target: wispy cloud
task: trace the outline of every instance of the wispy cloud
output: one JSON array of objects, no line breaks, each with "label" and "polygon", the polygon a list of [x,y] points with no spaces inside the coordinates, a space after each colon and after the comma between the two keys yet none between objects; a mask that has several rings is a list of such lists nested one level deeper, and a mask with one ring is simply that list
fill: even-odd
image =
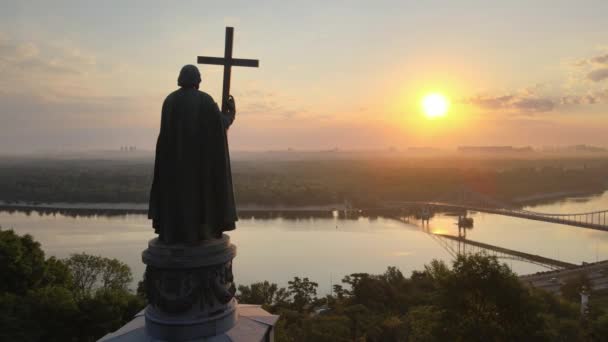
[{"label": "wispy cloud", "polygon": [[595,64],[606,65],[608,65],[608,54],[605,54],[597,56],[591,58],[590,61]]},{"label": "wispy cloud", "polygon": [[298,104],[296,99],[286,95],[279,91],[273,90],[262,90],[261,88],[250,85],[245,89],[237,92],[235,96],[245,99],[238,107],[240,113],[258,118],[279,119],[293,119],[309,113],[309,110]]},{"label": "wispy cloud", "polygon": [[571,63],[575,77],[578,76],[579,80],[580,79],[597,83],[608,79],[608,53],[603,53],[598,55],[587,58],[579,59]]},{"label": "wispy cloud", "polygon": [[587,79],[588,79],[594,82],[599,82],[608,79],[608,68],[600,68],[590,71],[587,75]]},{"label": "wispy cloud", "polygon": [[581,106],[608,103],[608,88],[603,88],[603,81],[608,79],[608,53],[604,53],[586,58],[580,58],[563,64],[567,73],[566,77],[567,81],[554,81],[553,84],[548,83],[543,86],[537,86],[516,91],[494,94],[473,95],[465,98],[462,102],[476,107],[488,112],[499,113],[506,113],[529,114],[554,112],[564,106]]},{"label": "wispy cloud", "polygon": [[523,113],[540,113],[552,111],[557,106],[554,100],[550,98],[537,96],[532,94],[505,94],[503,95],[497,95],[493,96],[481,95],[474,96],[464,100],[464,103],[470,104],[488,111],[512,112]]},{"label": "wispy cloud", "polygon": [[48,45],[44,46],[33,42],[20,42],[9,39],[5,35],[4,39],[0,39],[0,68],[6,81],[14,78],[18,80],[23,80],[25,75],[28,80],[37,79],[37,80],[66,75],[76,75],[88,72],[95,67],[96,62],[94,56],[85,54],[78,49],[65,47],[61,48],[53,47]]}]

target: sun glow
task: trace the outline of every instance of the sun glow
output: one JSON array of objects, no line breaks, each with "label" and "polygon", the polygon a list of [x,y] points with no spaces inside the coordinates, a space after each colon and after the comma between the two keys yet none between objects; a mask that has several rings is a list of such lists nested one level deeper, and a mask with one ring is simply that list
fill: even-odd
[{"label": "sun glow", "polygon": [[433,93],[425,96],[422,100],[422,108],[426,117],[430,119],[434,119],[446,116],[449,106],[449,102],[447,98],[441,94],[437,93]]}]

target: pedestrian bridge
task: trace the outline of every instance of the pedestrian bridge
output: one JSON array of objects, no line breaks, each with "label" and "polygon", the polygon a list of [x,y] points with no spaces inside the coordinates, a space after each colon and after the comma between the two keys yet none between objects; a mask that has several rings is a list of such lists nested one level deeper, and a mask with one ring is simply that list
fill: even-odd
[{"label": "pedestrian bridge", "polygon": [[468,190],[461,190],[454,196],[444,196],[444,199],[433,201],[395,201],[385,202],[385,207],[395,209],[400,209],[409,212],[413,210],[430,211],[474,211],[521,218],[539,221],[549,222],[584,228],[608,231],[608,210],[574,213],[547,213],[525,210],[502,202],[484,195]]}]

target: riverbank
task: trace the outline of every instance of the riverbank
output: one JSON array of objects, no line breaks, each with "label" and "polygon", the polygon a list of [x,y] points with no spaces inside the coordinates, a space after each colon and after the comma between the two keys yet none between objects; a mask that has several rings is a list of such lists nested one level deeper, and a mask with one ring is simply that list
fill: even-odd
[{"label": "riverbank", "polygon": [[546,204],[562,200],[573,197],[584,197],[588,196],[599,195],[606,191],[605,189],[600,191],[564,191],[547,193],[543,193],[526,196],[517,197],[512,200],[513,204],[526,205],[533,205]]},{"label": "riverbank", "polygon": [[[138,213],[136,214],[148,213],[148,203],[84,203],[80,202],[74,203],[65,202],[47,203],[25,202],[14,202],[0,201],[0,210],[8,210],[31,211],[39,210],[44,211],[81,211],[85,212],[94,211],[106,212],[129,213]],[[346,206],[343,204],[312,205],[304,206],[279,206],[251,204],[239,205],[238,209],[240,213],[258,212],[330,212],[336,210],[345,210]]]},{"label": "riverbank", "polygon": [[[85,215],[106,214],[110,215],[114,214],[118,215],[129,214],[147,214],[148,210],[148,203],[131,203],[127,202],[117,203],[56,202],[50,203],[31,202],[21,201],[4,201],[0,200],[0,211],[22,211],[55,212],[81,214]],[[330,213],[335,210],[342,211],[349,209],[345,203],[335,203],[333,204],[293,206],[280,205],[243,204],[237,206],[239,215],[244,216],[251,214],[280,212],[281,213]],[[523,206],[531,206],[543,204],[548,204],[574,197],[584,197],[598,195],[602,194],[605,190],[601,191],[564,191],[530,195],[516,198],[512,200],[513,203]]]}]

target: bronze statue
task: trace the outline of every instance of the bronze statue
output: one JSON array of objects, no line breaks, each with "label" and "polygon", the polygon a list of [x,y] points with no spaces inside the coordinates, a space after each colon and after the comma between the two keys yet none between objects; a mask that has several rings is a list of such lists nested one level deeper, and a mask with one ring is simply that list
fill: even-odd
[{"label": "bronze statue", "polygon": [[236,114],[234,99],[229,95],[221,111],[210,95],[198,90],[201,80],[200,72],[195,65],[186,65],[181,70],[178,80],[179,89],[171,93],[165,100],[162,107],[161,126],[156,147],[154,177],[151,190],[148,217],[153,220],[153,226],[161,241],[165,243],[195,243],[199,241],[222,237],[222,232],[235,229],[237,218],[233,192],[229,152],[227,141],[227,130],[234,120]]}]

